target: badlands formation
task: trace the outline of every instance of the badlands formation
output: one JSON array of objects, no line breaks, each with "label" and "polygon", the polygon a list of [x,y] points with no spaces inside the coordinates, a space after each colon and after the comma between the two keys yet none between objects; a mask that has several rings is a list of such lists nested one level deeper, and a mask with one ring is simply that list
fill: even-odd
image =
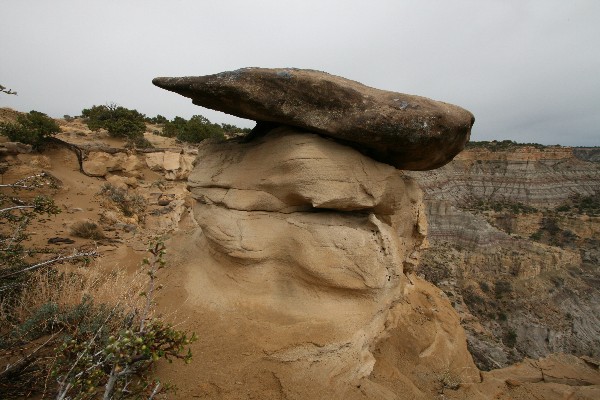
[{"label": "badlands formation", "polygon": [[175,232],[173,261],[182,268],[164,295],[176,300],[199,336],[191,366],[167,366],[158,372],[178,384],[177,398],[244,399],[530,399],[600,399],[600,372],[594,359],[558,354],[537,361],[529,359],[504,369],[480,372],[467,348],[467,339],[458,315],[443,292],[415,274],[422,249],[427,246],[427,226],[421,190],[415,180],[401,169],[427,170],[443,166],[465,147],[474,118],[470,113],[458,107],[418,97],[383,91],[316,71],[254,68],[195,78],[156,78],[154,84],[192,98],[194,103],[258,121],[250,138],[221,142],[203,141],[187,184],[193,198],[193,216],[200,229]]}]

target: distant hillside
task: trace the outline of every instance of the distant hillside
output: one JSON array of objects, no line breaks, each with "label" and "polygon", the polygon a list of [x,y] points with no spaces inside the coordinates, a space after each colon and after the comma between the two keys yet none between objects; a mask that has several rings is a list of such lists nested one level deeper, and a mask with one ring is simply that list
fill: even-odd
[{"label": "distant hillside", "polygon": [[555,352],[600,356],[600,181],[599,148],[577,148],[502,142],[473,142],[448,165],[433,171],[409,173],[422,184],[427,204],[430,247],[421,265],[421,273],[444,290],[462,316],[463,324],[468,331],[470,348],[480,368],[488,369],[509,364],[524,357],[539,357]]}]

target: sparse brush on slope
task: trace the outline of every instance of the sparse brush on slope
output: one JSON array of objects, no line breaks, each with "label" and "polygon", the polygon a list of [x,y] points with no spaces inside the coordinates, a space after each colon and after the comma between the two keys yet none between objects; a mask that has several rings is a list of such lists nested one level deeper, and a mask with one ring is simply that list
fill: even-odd
[{"label": "sparse brush on slope", "polygon": [[118,304],[109,312],[104,321],[96,330],[93,335],[78,335],[64,342],[60,348],[52,374],[58,380],[58,399],[76,398],[83,399],[94,399],[101,393],[103,399],[122,398],[151,398],[171,387],[152,378],[150,373],[155,362],[162,358],[170,362],[178,358],[187,363],[191,360],[192,355],[188,345],[197,340],[195,334],[176,330],[173,326],[153,315],[154,298],[156,291],[161,288],[157,283],[158,272],[166,266],[164,258],[165,250],[164,243],[157,241],[149,247],[150,258],[144,260],[148,277],[146,288],[139,295],[145,299],[143,306],[128,313],[118,329],[111,329],[110,323],[118,311]]},{"label": "sparse brush on slope", "polygon": [[106,104],[108,105],[92,106],[91,108],[82,110],[82,115],[87,126],[93,131],[97,131],[101,129],[106,129],[111,136],[115,137],[126,138],[129,142],[130,146],[142,148],[152,147],[151,143],[142,136],[146,129],[146,116],[136,110],[129,109],[115,104]]},{"label": "sparse brush on slope", "polygon": [[182,142],[198,143],[208,138],[224,138],[224,130],[220,125],[212,123],[206,118],[200,115],[194,115],[189,121],[179,117],[175,117],[172,122],[167,121],[164,125],[162,135],[168,137],[175,137]]},{"label": "sparse brush on slope", "polygon": [[3,301],[0,316],[2,320],[0,335],[0,390],[7,398],[26,397],[36,394],[44,398],[73,399],[152,398],[158,394],[170,390],[172,386],[155,380],[152,375],[153,367],[157,361],[163,358],[171,362],[178,359],[188,363],[192,356],[188,345],[196,340],[196,335],[177,330],[169,323],[154,315],[155,293],[162,287],[157,282],[159,271],[165,267],[165,248],[162,242],[155,242],[149,248],[150,258],[145,260],[141,271],[132,277],[123,273],[99,274],[97,269],[85,268],[67,272],[59,272],[55,269],[38,270],[26,281],[28,289],[14,294],[11,303]]},{"label": "sparse brush on slope", "polygon": [[62,131],[56,122],[45,114],[37,111],[31,111],[27,114],[18,115],[16,123],[0,123],[0,134],[7,136],[10,140],[23,143],[30,144],[37,149],[41,148],[49,138]]},{"label": "sparse brush on slope", "polygon": [[[17,395],[22,395],[41,379],[38,373],[37,355],[47,348],[60,330],[60,326],[66,324],[77,326],[76,318],[68,311],[57,314],[59,310],[52,304],[46,303],[36,308],[28,308],[26,313],[23,312],[23,297],[36,288],[31,286],[32,278],[38,272],[54,272],[53,266],[60,263],[87,260],[96,255],[96,251],[75,251],[71,254],[57,254],[46,249],[30,246],[27,241],[30,236],[29,225],[43,216],[51,216],[61,212],[49,196],[23,196],[23,191],[31,191],[56,186],[56,180],[46,173],[27,177],[13,183],[0,185],[0,273],[0,367],[0,391]],[[46,335],[50,336],[44,343],[36,342]],[[13,391],[15,383],[18,387]],[[17,360],[10,360],[17,356]]]},{"label": "sparse brush on slope", "polygon": [[109,183],[107,183],[102,186],[100,193],[102,195],[109,199],[122,212],[124,216],[129,217],[137,216],[140,221],[143,220],[144,212],[146,209],[146,199],[141,195],[134,193],[130,193],[126,190],[117,187]]}]

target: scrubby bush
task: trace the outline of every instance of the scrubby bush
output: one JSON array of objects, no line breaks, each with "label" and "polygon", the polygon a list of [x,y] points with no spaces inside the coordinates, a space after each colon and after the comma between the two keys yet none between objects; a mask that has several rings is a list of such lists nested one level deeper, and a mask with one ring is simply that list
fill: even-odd
[{"label": "scrubby bush", "polygon": [[249,128],[241,128],[231,124],[222,123],[221,126],[224,132],[228,134],[248,134],[253,129]]},{"label": "scrubby bush", "polygon": [[150,123],[157,124],[164,124],[168,122],[168,119],[160,114],[156,116],[151,118],[146,118],[146,121]]},{"label": "scrubby bush", "polygon": [[498,300],[499,299],[506,295],[511,293],[513,289],[512,288],[512,284],[508,281],[500,280],[495,283],[494,290],[495,296]]},{"label": "scrubby bush", "polygon": [[[42,398],[75,399],[151,398],[171,387],[152,379],[153,365],[160,359],[189,361],[192,356],[188,345],[197,339],[195,335],[175,329],[171,324],[153,314],[155,292],[161,287],[157,283],[160,270],[166,266],[164,245],[159,241],[149,247],[150,258],[146,259],[139,273],[132,277],[121,271],[103,275],[95,268],[71,268],[61,271],[55,265],[72,260],[94,257],[96,252],[76,252],[68,256],[55,255],[48,259],[47,250],[33,248],[27,245],[29,223],[43,216],[56,214],[60,211],[50,197],[38,196],[31,200],[17,194],[23,190],[40,190],[54,182],[46,173],[9,184],[0,185],[0,313],[0,392],[2,398]],[[112,189],[111,197],[128,202],[128,195]],[[93,224],[85,224],[86,229],[76,230],[85,235],[95,231]],[[7,190],[15,193],[4,194]]]},{"label": "scrubby bush", "polygon": [[100,227],[96,224],[92,222],[88,221],[80,221],[71,226],[71,234],[74,236],[87,239],[100,240],[106,238]]},{"label": "scrubby bush", "polygon": [[589,196],[577,195],[573,196],[571,200],[575,209],[581,214],[585,214],[591,216],[600,216],[600,192],[596,192],[595,194]]},{"label": "scrubby bush", "polygon": [[147,203],[144,197],[135,193],[132,194],[125,190],[108,183],[103,185],[99,193],[104,196],[114,203],[119,210],[127,217],[132,217],[136,214],[141,220],[143,218]]},{"label": "scrubby bush", "polygon": [[10,184],[0,184],[0,188],[9,191],[0,193],[0,302],[14,279],[20,275],[19,271],[29,268],[36,255],[44,253],[45,249],[26,247],[25,243],[31,236],[26,228],[30,223],[43,217],[59,214],[60,210],[48,196],[38,195],[29,200],[25,199],[22,195],[22,191],[30,191],[47,187],[56,187],[56,181],[50,176],[45,173],[27,177]]},{"label": "scrubby bush", "polygon": [[11,94],[13,95],[17,95],[17,92],[15,92],[8,88],[0,84],[0,93]]},{"label": "scrubby bush", "polygon": [[143,149],[154,148],[154,145],[147,139],[143,136],[137,136],[139,137],[131,138],[129,139],[125,146],[127,148],[134,148]]},{"label": "scrubby bush", "polygon": [[96,131],[100,129],[106,129],[111,136],[124,138],[132,140],[142,136],[146,129],[145,121],[146,117],[137,111],[113,104],[94,106],[89,109],[82,110],[82,115],[86,124],[92,131]]},{"label": "scrubby bush", "polygon": [[[0,372],[0,391],[9,398],[28,395],[28,391],[33,390],[33,383],[42,381],[46,376],[40,372],[36,354],[55,338],[52,334],[61,329],[59,325],[66,320],[56,317],[58,310],[50,300],[39,301],[34,307],[30,302],[26,304],[22,299],[45,293],[55,293],[56,287],[43,291],[33,283],[37,273],[53,273],[55,265],[69,261],[81,260],[85,261],[96,255],[95,251],[76,251],[70,255],[57,254],[48,249],[35,247],[27,242],[31,235],[28,228],[31,223],[44,217],[58,214],[60,210],[49,196],[41,195],[33,196],[22,192],[36,190],[42,192],[49,187],[56,187],[56,180],[46,173],[24,178],[11,184],[0,184],[0,262],[0,359],[8,354],[23,356],[15,360],[1,359],[3,368]],[[52,335],[44,343],[37,342],[35,351],[32,341],[48,334]]]},{"label": "scrubby bush", "polygon": [[7,136],[10,140],[19,142],[29,144],[38,149],[43,146],[46,140],[62,130],[54,120],[43,113],[31,110],[30,113],[18,115],[16,123],[0,123],[0,134]]},{"label": "scrubby bush", "polygon": [[[149,247],[150,259],[144,259],[145,271],[148,277],[145,289],[138,294],[145,300],[142,305],[124,314],[116,306],[109,310],[104,308],[101,324],[92,331],[84,335],[78,333],[72,337],[66,337],[59,349],[52,373],[58,383],[58,392],[57,399],[77,398],[92,399],[102,393],[104,399],[119,398],[152,398],[158,393],[170,388],[153,379],[150,373],[152,367],[159,359],[163,358],[170,362],[177,358],[187,363],[191,360],[192,354],[188,346],[197,339],[195,334],[177,330],[171,325],[152,315],[155,292],[159,287],[156,283],[159,271],[167,265],[164,259],[165,248],[162,242],[156,242]],[[115,326],[113,322],[116,313],[121,323]]]},{"label": "scrubby bush", "polygon": [[508,329],[504,335],[503,340],[505,345],[511,348],[514,348],[517,342],[517,334],[515,330],[513,329]]},{"label": "scrubby bush", "polygon": [[163,136],[170,137],[175,137],[180,141],[192,143],[199,143],[208,138],[224,138],[224,133],[223,129],[220,125],[212,123],[206,118],[200,115],[194,115],[189,121],[177,116],[171,121],[164,124],[163,131]]}]

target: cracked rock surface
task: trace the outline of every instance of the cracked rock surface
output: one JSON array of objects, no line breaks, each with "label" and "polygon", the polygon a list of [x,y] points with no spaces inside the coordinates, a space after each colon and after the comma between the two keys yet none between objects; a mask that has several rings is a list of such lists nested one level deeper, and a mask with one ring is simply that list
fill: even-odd
[{"label": "cracked rock surface", "polygon": [[469,137],[474,118],[470,112],[454,105],[422,97],[372,88],[351,80],[318,71],[292,68],[245,68],[199,77],[155,78],[152,82],[157,86],[175,92],[192,99],[194,104],[264,123],[270,123],[293,126],[334,138],[354,147],[373,158],[401,169],[416,170],[429,170],[443,166],[462,150]]}]

